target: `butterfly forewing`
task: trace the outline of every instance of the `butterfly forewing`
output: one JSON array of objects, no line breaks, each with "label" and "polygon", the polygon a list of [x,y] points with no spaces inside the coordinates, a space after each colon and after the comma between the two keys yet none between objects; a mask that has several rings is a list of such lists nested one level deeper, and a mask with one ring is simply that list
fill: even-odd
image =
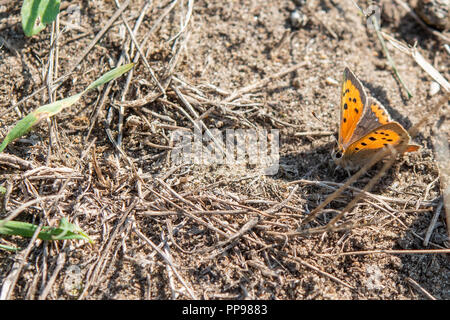
[{"label": "butterfly forewing", "polygon": [[378,123],[382,125],[388,123],[392,121],[389,115],[389,114],[382,104],[375,99],[373,98],[369,98],[368,101],[368,105],[369,107],[367,111],[375,115],[376,118]]},{"label": "butterfly forewing", "polygon": [[375,98],[369,97],[367,100],[367,105],[361,118],[358,123],[350,140],[349,143],[350,144],[356,141],[370,132],[374,130],[380,126],[391,122],[390,116],[387,111]]},{"label": "butterfly forewing", "polygon": [[363,114],[367,98],[363,88],[360,82],[352,72],[347,67],[344,72],[344,76],[341,94],[341,113],[339,137],[339,141],[340,145],[346,146],[349,144],[358,122]]}]

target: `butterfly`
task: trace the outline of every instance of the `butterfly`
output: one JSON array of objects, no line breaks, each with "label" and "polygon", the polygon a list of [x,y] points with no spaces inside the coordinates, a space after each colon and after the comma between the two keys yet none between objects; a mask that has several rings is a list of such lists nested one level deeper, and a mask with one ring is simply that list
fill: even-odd
[{"label": "butterfly", "polygon": [[332,155],[333,159],[337,165],[348,170],[356,169],[362,166],[372,158],[380,150],[390,145],[396,150],[404,149],[404,152],[413,152],[419,150],[420,146],[413,144],[409,144],[411,139],[408,133],[400,123],[393,121],[387,111],[382,104],[372,97],[368,98],[361,83],[349,68],[345,68],[341,92],[340,117],[340,123],[338,135],[338,144],[337,148]]}]

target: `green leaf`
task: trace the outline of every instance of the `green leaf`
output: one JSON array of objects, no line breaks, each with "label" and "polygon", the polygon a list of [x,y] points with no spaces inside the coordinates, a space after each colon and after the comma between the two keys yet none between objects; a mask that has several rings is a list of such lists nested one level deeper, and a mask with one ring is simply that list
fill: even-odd
[{"label": "green leaf", "polygon": [[89,86],[85,91],[91,90],[96,88],[116,78],[129,71],[134,65],[134,63],[129,63],[131,64],[126,64],[118,67],[106,73],[95,81],[89,85]]},{"label": "green leaf", "polygon": [[[66,218],[62,218],[59,223],[58,228],[55,228],[47,226],[43,227],[40,233],[39,232],[38,238],[44,240],[72,240],[77,239],[82,240],[86,240],[92,243],[92,240],[76,225],[69,223]],[[37,225],[32,224],[24,222],[16,221],[6,221],[0,220],[0,234],[7,235],[16,235],[31,238],[38,227]]]},{"label": "green leaf", "polygon": [[134,65],[134,63],[124,65],[120,66],[108,72],[92,83],[82,92],[64,99],[53,102],[53,103],[42,106],[32,112],[22,119],[18,121],[16,125],[10,130],[0,146],[0,154],[4,150],[9,143],[27,133],[31,128],[42,120],[50,117],[60,112],[65,108],[69,107],[77,102],[86,92],[117,78],[131,69]]},{"label": "green leaf", "polygon": [[2,186],[0,186],[0,194],[5,194],[6,192],[6,188]]},{"label": "green leaf", "polygon": [[45,28],[46,24],[50,23],[55,20],[59,12],[60,6],[60,0],[24,0],[21,11],[22,21],[22,26],[25,34],[30,37],[40,32]]}]

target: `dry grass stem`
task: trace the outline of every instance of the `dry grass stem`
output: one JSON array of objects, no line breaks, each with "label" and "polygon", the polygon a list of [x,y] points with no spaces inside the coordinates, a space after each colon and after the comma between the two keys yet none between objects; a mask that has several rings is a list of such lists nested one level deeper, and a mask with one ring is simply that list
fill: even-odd
[{"label": "dry grass stem", "polygon": [[407,281],[417,290],[426,296],[428,299],[433,300],[438,300],[434,297],[427,291],[414,280],[412,278],[408,277],[407,276]]}]

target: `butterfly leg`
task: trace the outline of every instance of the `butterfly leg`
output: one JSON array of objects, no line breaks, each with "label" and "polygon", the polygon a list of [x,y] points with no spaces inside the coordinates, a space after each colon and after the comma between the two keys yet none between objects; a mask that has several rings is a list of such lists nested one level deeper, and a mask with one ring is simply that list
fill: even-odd
[{"label": "butterfly leg", "polygon": [[334,167],[333,174],[334,175],[335,175],[337,170],[341,167],[337,165]]},{"label": "butterfly leg", "polygon": [[348,177],[349,177],[353,176],[352,175],[349,170],[350,169],[345,168],[346,173],[347,171]]},{"label": "butterfly leg", "polygon": [[333,172],[333,175],[335,175],[337,170],[340,169],[344,169],[347,173],[350,178],[352,175],[349,170],[348,168],[337,165],[336,165]]}]

